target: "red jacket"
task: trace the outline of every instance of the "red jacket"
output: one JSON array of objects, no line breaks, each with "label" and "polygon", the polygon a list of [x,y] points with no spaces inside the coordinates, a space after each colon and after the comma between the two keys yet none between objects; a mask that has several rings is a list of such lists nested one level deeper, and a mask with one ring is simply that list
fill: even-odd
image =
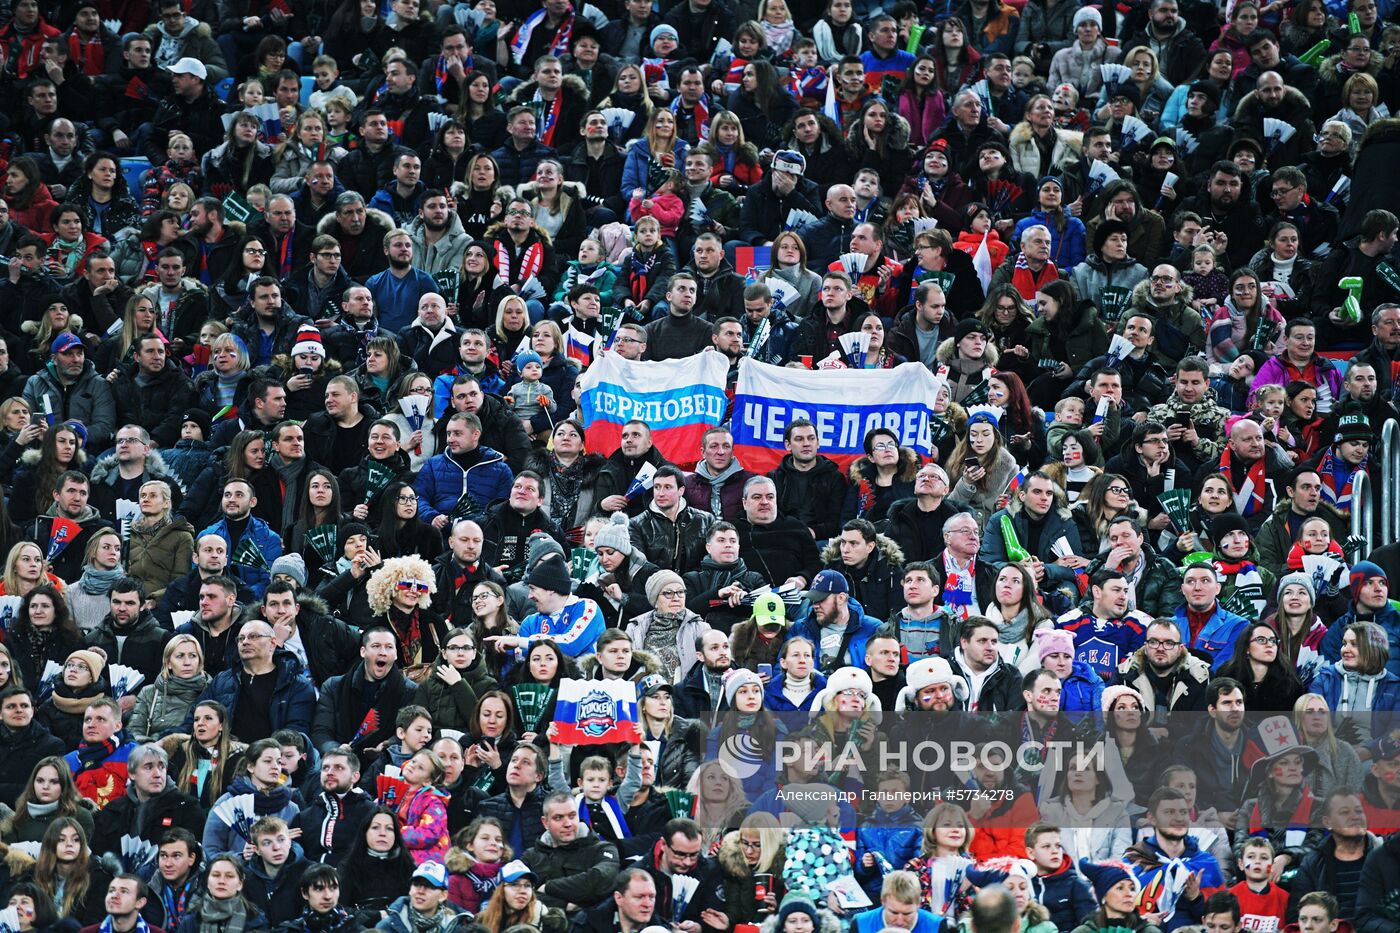
[{"label": "red jacket", "polygon": [[[77,263],[73,272],[73,276],[78,277],[85,275],[87,258],[97,249],[105,246],[109,243],[106,238],[98,234],[90,232],[85,232],[81,256]],[[39,234],[52,247],[57,239],[57,234],[52,232]],[[59,258],[66,260],[66,255]]]},{"label": "red jacket", "polygon": [[[992,269],[999,268],[1009,252],[1008,246],[1001,241],[999,235],[995,229],[989,229],[987,236],[987,248],[990,256]],[[955,248],[975,257],[983,239],[982,235],[969,231],[962,231],[954,244]]]},{"label": "red jacket", "polygon": [[60,36],[60,30],[46,23],[41,17],[32,31],[26,36],[21,36],[16,32],[13,22],[7,24],[0,31],[0,58],[7,68],[12,60],[15,63],[13,69],[19,79],[24,80],[42,69],[39,61],[42,44],[46,38]]},{"label": "red jacket", "polygon": [[34,233],[43,234],[53,231],[51,214],[57,204],[47,186],[41,182],[35,192],[28,208],[21,208],[17,206],[14,199],[7,195],[3,198],[9,206],[12,220],[28,228]]}]

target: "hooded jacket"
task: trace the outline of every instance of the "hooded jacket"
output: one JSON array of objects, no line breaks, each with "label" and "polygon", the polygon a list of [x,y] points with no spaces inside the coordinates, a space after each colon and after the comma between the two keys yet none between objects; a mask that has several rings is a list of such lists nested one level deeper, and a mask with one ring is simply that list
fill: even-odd
[{"label": "hooded jacket", "polygon": [[620,867],[616,847],[596,836],[586,825],[579,824],[577,837],[566,843],[556,843],[547,831],[541,835],[536,844],[523,854],[522,858],[539,877],[540,884],[536,894],[547,907],[566,908],[568,904],[590,903],[599,891],[609,889]]},{"label": "hooded jacket", "polygon": [[32,412],[45,412],[44,398],[48,398],[49,410],[54,413],[54,421],[77,420],[87,428],[87,448],[91,450],[103,450],[109,447],[116,429],[115,405],[109,384],[96,371],[92,361],[86,362],[82,371],[72,385],[65,388],[57,375],[55,362],[51,361],[26,381],[23,394]]},{"label": "hooded jacket", "polygon": [[[292,653],[283,649],[276,649],[273,659],[277,674],[268,715],[273,731],[290,729],[310,735],[317,702],[316,692],[300,663]],[[205,696],[220,701],[229,712],[229,723],[234,721],[242,687],[242,665],[235,665],[219,674],[205,691]],[[192,717],[185,723],[192,726]]]},{"label": "hooded jacket", "polygon": [[[208,72],[207,86],[211,86],[230,76],[228,65],[219,45],[214,41],[211,25],[186,15],[181,31],[172,34],[161,21],[147,26],[143,33],[151,42],[153,50],[152,62],[156,65],[162,67],[173,65],[182,57],[193,57],[204,63]],[[203,151],[196,145],[196,152]]]},{"label": "hooded jacket", "polygon": [[886,619],[903,608],[902,583],[902,570],[906,557],[894,540],[883,534],[877,534],[875,548],[861,568],[849,567],[842,562],[838,539],[832,538],[820,554],[824,568],[837,570],[846,578],[851,598],[858,601],[868,615],[876,619]]},{"label": "hooded jacket", "polygon": [[513,474],[502,455],[490,447],[479,447],[467,455],[468,465],[463,465],[463,459],[449,453],[438,454],[426,462],[414,482],[415,490],[419,498],[419,521],[430,522],[439,514],[450,514],[463,496],[468,495],[476,504],[481,515],[488,503],[508,496]]},{"label": "hooded jacket", "polygon": [[[837,653],[829,658],[819,658],[819,668],[823,674],[829,674],[837,668],[847,666],[865,668],[865,647],[881,625],[880,620],[866,614],[861,602],[851,597],[847,602],[848,618]],[[789,627],[785,641],[800,636],[806,638],[820,650],[822,642],[822,627],[814,611],[809,609]]]},{"label": "hooded jacket", "polygon": [[138,742],[155,740],[175,732],[182,726],[187,714],[213,679],[203,671],[195,677],[183,679],[174,678],[169,672],[161,672],[155,681],[141,688],[127,725],[128,730]]},{"label": "hooded jacket", "polygon": [[207,815],[196,799],[179,791],[171,779],[167,776],[165,788],[158,794],[144,801],[140,800],[134,782],[128,785],[126,793],[98,812],[94,818],[94,837],[90,846],[94,854],[122,855],[122,839],[127,836],[136,837],[158,846],[166,830],[181,827],[198,837],[203,835]]},{"label": "hooded jacket", "polygon": [[462,259],[470,240],[463,227],[460,216],[456,211],[449,212],[447,228],[439,239],[430,246],[427,242],[427,227],[423,216],[416,217],[406,227],[410,235],[413,246],[414,266],[432,275],[446,271],[454,271],[460,268]]}]

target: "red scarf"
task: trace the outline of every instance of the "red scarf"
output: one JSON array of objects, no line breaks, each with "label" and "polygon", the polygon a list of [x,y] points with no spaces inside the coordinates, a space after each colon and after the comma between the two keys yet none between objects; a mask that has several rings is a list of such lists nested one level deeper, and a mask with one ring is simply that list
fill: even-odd
[{"label": "red scarf", "polygon": [[554,98],[543,115],[543,119],[540,122],[540,140],[544,145],[552,147],[560,115],[564,94],[562,86],[556,93]]},{"label": "red scarf", "polygon": [[[1289,819],[1286,829],[1293,830],[1306,830],[1312,826],[1311,814],[1314,803],[1314,799],[1308,784],[1304,781],[1301,791],[1301,797],[1298,805]],[[1272,831],[1264,825],[1257,798],[1251,810],[1249,832],[1249,836],[1267,836]]]},{"label": "red scarf", "polygon": [[1031,270],[1023,252],[1017,256],[1011,281],[1012,285],[1026,301],[1031,302],[1035,300],[1035,294],[1043,284],[1058,280],[1058,271],[1053,262],[1047,260],[1044,269],[1038,275]]},{"label": "red scarf", "polygon": [[101,28],[92,39],[84,41],[75,28],[68,36],[69,57],[79,64],[81,72],[89,77],[103,74],[105,69],[105,50],[101,40]]},{"label": "red scarf", "polygon": [[[1246,472],[1244,482],[1237,488],[1233,476],[1231,448],[1227,445],[1222,452],[1219,473],[1223,474],[1232,489],[1236,507],[1240,514],[1247,517],[1258,513],[1265,506],[1265,462],[1263,458],[1250,465]],[[1248,496],[1242,502],[1241,496]]]},{"label": "red scarf", "polygon": [[514,282],[524,282],[539,275],[543,264],[543,244],[537,241],[526,247],[515,276],[511,276],[512,267],[509,236],[495,240],[497,255],[497,266],[501,278],[507,284]]}]

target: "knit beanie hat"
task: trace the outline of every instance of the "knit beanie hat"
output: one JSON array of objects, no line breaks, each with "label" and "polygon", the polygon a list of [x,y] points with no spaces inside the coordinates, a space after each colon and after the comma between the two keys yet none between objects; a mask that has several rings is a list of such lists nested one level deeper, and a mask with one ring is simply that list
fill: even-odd
[{"label": "knit beanie hat", "polygon": [[553,553],[563,557],[564,553],[563,549],[553,537],[543,531],[537,531],[530,535],[526,543],[526,567],[532,569],[547,554]]},{"label": "knit beanie hat", "polygon": [[1096,899],[1102,902],[1107,894],[1115,885],[1124,880],[1132,881],[1135,892],[1140,892],[1141,886],[1131,869],[1124,863],[1115,861],[1103,862],[1095,862],[1083,857],[1079,863],[1080,870],[1092,886]]},{"label": "knit beanie hat", "polygon": [[648,603],[654,606],[661,592],[668,586],[684,586],[682,577],[673,571],[667,570],[660,570],[650,576],[647,581],[644,588]]},{"label": "knit beanie hat", "polygon": [[1083,6],[1075,14],[1072,21],[1072,28],[1077,29],[1080,24],[1086,21],[1093,21],[1102,31],[1102,16],[1098,9],[1088,6]]},{"label": "knit beanie hat", "polygon": [[786,896],[782,901],[778,917],[777,930],[784,929],[787,918],[796,913],[804,913],[810,918],[814,929],[819,929],[820,925],[815,904],[807,898],[799,894],[794,893]]},{"label": "knit beanie hat", "polygon": [[763,690],[763,682],[756,672],[745,668],[732,668],[723,675],[722,686],[726,702],[732,709],[738,689],[748,684],[754,684]]},{"label": "knit beanie hat", "polygon": [[1048,654],[1059,652],[1074,655],[1075,651],[1075,644],[1073,635],[1068,631],[1060,629],[1044,629],[1034,634],[1034,641],[1038,656],[1042,662]]},{"label": "knit beanie hat", "polygon": [[1368,560],[1364,560],[1355,564],[1352,568],[1349,578],[1353,599],[1369,578],[1378,577],[1389,580],[1386,572],[1378,565]]},{"label": "knit beanie hat", "polygon": [[1235,531],[1243,531],[1253,539],[1248,523],[1243,516],[1233,512],[1227,512],[1219,515],[1212,520],[1210,527],[1210,538],[1217,548],[1225,536]]},{"label": "knit beanie hat", "polygon": [[567,566],[562,559],[549,558],[540,560],[529,573],[527,581],[529,585],[566,595],[572,593],[572,584]]},{"label": "knit beanie hat", "polygon": [[615,512],[607,523],[595,534],[594,549],[605,547],[618,551],[625,556],[631,556],[633,549],[631,544],[628,518],[624,512]]},{"label": "knit beanie hat", "polygon": [[100,651],[89,648],[75,650],[69,654],[67,660],[78,660],[84,663],[91,672],[94,682],[100,680],[106,665],[106,658]]},{"label": "knit beanie hat", "polygon": [[676,28],[668,24],[663,23],[656,26],[650,31],[649,40],[653,45],[659,37],[669,34],[675,41],[679,42],[679,34]]},{"label": "knit beanie hat", "polygon": [[1307,591],[1311,600],[1315,605],[1316,599],[1316,588],[1311,575],[1302,571],[1296,571],[1285,575],[1279,579],[1276,591],[1276,600],[1281,599],[1284,588],[1289,585],[1296,584],[1304,587]]},{"label": "knit beanie hat", "polygon": [[367,539],[372,536],[368,525],[360,522],[352,521],[341,524],[338,531],[338,539],[342,546],[350,538],[356,535],[364,535]]},{"label": "knit beanie hat", "polygon": [[320,331],[315,325],[308,322],[299,326],[291,352],[292,357],[304,353],[315,354],[323,358],[326,356]]},{"label": "knit beanie hat", "polygon": [[1141,707],[1146,711],[1147,705],[1142,695],[1134,688],[1124,685],[1116,685],[1105,688],[1101,701],[1101,710],[1106,713],[1111,710],[1113,703],[1124,696],[1130,696],[1136,699]]},{"label": "knit beanie hat", "polygon": [[212,421],[210,414],[199,408],[190,408],[184,412],[181,421],[182,427],[185,423],[194,422],[201,430],[202,440],[209,441],[211,437]]},{"label": "knit beanie hat", "polygon": [[274,577],[278,574],[284,574],[292,578],[300,588],[304,588],[307,583],[307,569],[303,557],[297,552],[282,555],[273,562],[269,570],[270,576]]},{"label": "knit beanie hat", "polygon": [[526,365],[533,363],[542,365],[542,359],[537,352],[527,349],[518,353],[515,358],[516,371],[522,371]]}]

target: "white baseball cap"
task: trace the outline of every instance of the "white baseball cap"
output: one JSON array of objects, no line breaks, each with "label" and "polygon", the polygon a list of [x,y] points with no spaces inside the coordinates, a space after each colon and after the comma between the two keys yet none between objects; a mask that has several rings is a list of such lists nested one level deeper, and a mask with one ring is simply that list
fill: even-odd
[{"label": "white baseball cap", "polygon": [[186,74],[193,75],[203,80],[207,80],[208,74],[205,66],[199,59],[192,57],[183,57],[174,64],[166,67],[167,71],[172,74]]}]

